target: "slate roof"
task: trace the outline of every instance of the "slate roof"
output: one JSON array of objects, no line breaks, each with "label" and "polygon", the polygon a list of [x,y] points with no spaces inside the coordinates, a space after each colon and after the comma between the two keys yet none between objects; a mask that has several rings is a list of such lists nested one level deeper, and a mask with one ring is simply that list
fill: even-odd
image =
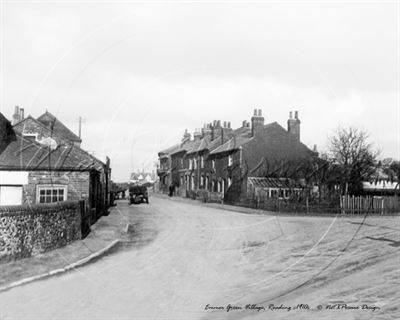
[{"label": "slate roof", "polygon": [[198,144],[194,145],[193,145],[192,149],[188,152],[188,154],[191,153],[201,152],[202,151],[208,149],[208,146],[211,140],[211,138],[210,136],[206,136],[200,140]]},{"label": "slate roof", "polygon": [[177,154],[183,152],[190,153],[197,149],[199,146],[201,142],[201,140],[189,140],[182,143],[181,143],[179,147],[173,150],[170,154],[171,155]]},{"label": "slate roof", "polygon": [[218,147],[209,154],[216,154],[231,151],[237,149],[241,146],[253,139],[243,136],[235,136],[222,145]]},{"label": "slate roof", "polygon": [[83,150],[71,144],[64,144],[58,145],[56,149],[52,150],[45,146],[35,141],[34,138],[23,137],[20,133],[16,133],[16,141],[11,142],[0,155],[0,170],[22,170],[27,171],[36,170],[75,171],[88,171],[93,169],[99,171],[103,169],[103,163]]},{"label": "slate roof", "polygon": [[45,127],[50,129],[56,135],[73,142],[81,142],[81,139],[68,128],[60,121],[53,115],[49,112],[47,110],[44,114],[37,118],[37,120],[45,126]]},{"label": "slate roof", "polygon": [[[24,135],[24,122],[29,121],[27,120],[32,121],[39,126],[44,131],[40,132],[35,132],[44,136],[46,136],[57,139],[58,141],[59,139],[58,144],[71,142],[71,140],[67,139],[64,137],[57,134],[48,127],[46,127],[43,123],[29,115],[29,116],[25,118],[21,121],[14,125],[13,128],[15,132],[18,132]],[[98,165],[98,166],[102,166],[105,165],[104,163],[92,155],[82,149],[78,147],[74,147],[80,150],[79,152],[81,152],[91,157]]]},{"label": "slate roof", "polygon": [[251,129],[248,127],[240,127],[234,130],[233,131],[233,135],[244,135],[250,137],[251,135]]},{"label": "slate roof", "polygon": [[301,184],[300,184],[289,178],[276,178],[256,177],[248,177],[248,183],[254,186],[254,187],[267,188],[289,189],[292,188],[302,188]]},{"label": "slate roof", "polygon": [[[227,152],[237,149],[241,146],[247,143],[253,139],[252,135],[251,134],[251,129],[247,127],[241,127],[239,128],[234,130],[233,133],[233,137],[225,143],[217,148],[211,152],[209,153],[212,154],[216,154],[220,153]],[[276,122],[274,122],[264,126],[264,130],[267,130],[275,126]]]},{"label": "slate roof", "polygon": [[[208,150],[210,151],[210,155],[214,155],[235,150],[253,140],[254,138],[251,133],[251,129],[248,127],[241,127],[234,130],[228,134],[229,140],[222,144],[221,143],[221,136],[219,136],[215,139],[211,141],[211,137],[207,136],[199,140],[190,140],[172,147],[163,151],[171,155],[185,152],[188,154]],[[288,152],[287,148],[289,147],[288,141],[292,135],[276,122],[273,122],[263,126],[264,131],[263,136],[267,137],[265,146],[268,150],[268,153],[280,158],[285,158]],[[295,144],[296,153],[305,155],[306,154],[310,155],[310,154],[314,153],[298,140]],[[276,141],[277,135],[280,142],[269,143],[269,138]]]},{"label": "slate roof", "polygon": [[174,145],[170,147],[159,152],[159,155],[162,156],[163,154],[166,155],[170,155],[171,153],[175,153],[177,150],[181,148],[181,144],[178,144]]},{"label": "slate roof", "polygon": [[27,132],[27,124],[29,127],[29,121],[31,121],[35,124],[41,128],[41,132],[36,132],[38,130],[35,130],[35,133],[36,133],[40,136],[41,135],[56,138],[56,140],[62,140],[67,142],[71,140],[66,139],[61,136],[59,136],[53,131],[48,127],[46,126],[41,122],[34,118],[30,115],[27,116],[27,117],[20,121],[16,124],[13,127],[14,130],[22,134],[30,134],[33,132]]}]

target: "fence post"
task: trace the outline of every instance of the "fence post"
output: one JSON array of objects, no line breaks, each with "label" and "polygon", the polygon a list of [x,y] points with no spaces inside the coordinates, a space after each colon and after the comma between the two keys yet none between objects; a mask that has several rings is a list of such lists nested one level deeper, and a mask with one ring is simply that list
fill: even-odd
[{"label": "fence post", "polygon": [[79,208],[81,219],[81,236],[83,240],[90,232],[90,227],[91,223],[90,218],[91,218],[89,214],[88,213],[86,204],[85,200],[79,200]]},{"label": "fence post", "polygon": [[344,201],[343,196],[340,195],[339,199],[340,205],[340,210],[341,214],[344,214],[344,210],[343,199]]},{"label": "fence post", "polygon": [[308,215],[309,211],[309,202],[308,197],[307,195],[306,202],[306,212]]}]

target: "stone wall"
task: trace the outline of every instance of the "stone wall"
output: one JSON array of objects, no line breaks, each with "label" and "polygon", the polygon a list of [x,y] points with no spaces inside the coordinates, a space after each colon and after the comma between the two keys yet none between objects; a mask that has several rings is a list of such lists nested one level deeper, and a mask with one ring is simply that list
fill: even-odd
[{"label": "stone wall", "polygon": [[29,206],[4,206],[0,207],[0,261],[6,261],[14,259],[23,258],[54,249],[68,244],[73,241],[81,238],[81,216],[79,208],[79,202],[66,201],[66,202],[51,204],[44,204]]}]

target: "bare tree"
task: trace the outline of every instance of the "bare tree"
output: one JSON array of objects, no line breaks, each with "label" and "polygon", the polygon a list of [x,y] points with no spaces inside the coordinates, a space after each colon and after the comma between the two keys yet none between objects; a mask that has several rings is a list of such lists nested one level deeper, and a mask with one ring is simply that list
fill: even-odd
[{"label": "bare tree", "polygon": [[341,194],[358,194],[362,192],[362,181],[369,178],[376,170],[378,152],[373,150],[372,145],[368,141],[368,132],[353,127],[345,128],[341,128],[339,127],[330,139],[328,147],[331,161],[339,166],[341,173]]}]

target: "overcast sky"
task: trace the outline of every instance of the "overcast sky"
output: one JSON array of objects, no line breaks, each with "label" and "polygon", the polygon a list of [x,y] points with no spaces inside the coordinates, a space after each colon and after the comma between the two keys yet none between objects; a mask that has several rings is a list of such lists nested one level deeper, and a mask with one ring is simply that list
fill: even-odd
[{"label": "overcast sky", "polygon": [[0,111],[10,119],[15,105],[25,108],[25,113],[37,118],[47,109],[77,133],[79,115],[86,119],[82,129],[83,147],[104,161],[106,155],[110,156],[114,181],[127,181],[132,170],[152,171],[158,151],[180,141],[185,128],[191,131],[213,120],[231,121],[233,127],[239,127],[243,119],[250,120],[254,108],[262,108],[267,123],[276,121],[285,127],[289,111],[298,109],[301,122],[301,141],[312,148],[315,143],[320,151],[325,149],[329,135],[339,126],[352,125],[370,131],[370,139],[383,157],[400,158],[399,65],[399,4],[395,1],[334,2],[306,1],[297,4],[293,2],[143,2],[71,1],[2,2],[1,70],[2,78]]}]

